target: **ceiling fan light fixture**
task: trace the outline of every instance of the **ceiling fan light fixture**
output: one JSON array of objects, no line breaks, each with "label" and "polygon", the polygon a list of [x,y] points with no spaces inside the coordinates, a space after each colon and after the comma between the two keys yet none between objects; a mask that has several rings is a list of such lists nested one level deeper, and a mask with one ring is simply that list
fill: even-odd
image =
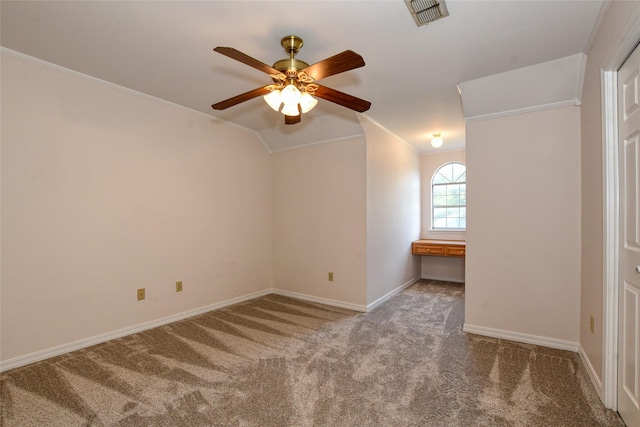
[{"label": "ceiling fan light fixture", "polygon": [[280,90],[275,90],[263,97],[265,101],[273,110],[278,111],[279,111],[280,107],[282,103],[282,98],[280,92]]},{"label": "ceiling fan light fixture", "polygon": [[283,115],[290,116],[299,116],[300,112],[298,108],[298,103],[293,104],[285,103],[284,106],[281,111]]},{"label": "ceiling fan light fixture", "polygon": [[301,94],[298,88],[293,84],[289,84],[284,88],[282,89],[280,93],[282,101],[285,105],[294,105],[298,104],[300,100]]},{"label": "ceiling fan light fixture", "polygon": [[366,111],[372,106],[370,102],[315,83],[318,80],[361,67],[365,65],[363,58],[355,52],[348,50],[311,65],[296,58],[295,55],[303,45],[302,38],[293,35],[285,37],[281,40],[281,44],[290,57],[277,61],[272,67],[233,48],[220,46],[216,47],[214,51],[265,73],[271,77],[273,83],[260,87],[225,100],[212,105],[213,110],[223,110],[249,100],[262,96],[267,104],[275,111],[280,111],[285,117],[285,125],[291,125],[300,123],[302,113],[308,112],[314,108],[320,98],[330,101],[342,106],[361,113]]},{"label": "ceiling fan light fixture", "polygon": [[438,134],[433,134],[433,137],[431,141],[431,145],[435,148],[438,148],[442,146],[443,142],[443,140],[440,133],[436,133]]},{"label": "ceiling fan light fixture", "polygon": [[300,100],[300,105],[302,113],[306,113],[308,112],[315,107],[318,102],[318,100],[313,97],[308,93],[304,91],[301,95]]}]

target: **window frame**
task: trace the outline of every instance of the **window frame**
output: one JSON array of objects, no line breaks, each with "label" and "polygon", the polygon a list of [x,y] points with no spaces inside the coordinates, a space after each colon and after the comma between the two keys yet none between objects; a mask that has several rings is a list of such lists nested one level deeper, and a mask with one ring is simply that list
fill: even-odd
[{"label": "window frame", "polygon": [[[430,230],[434,232],[466,232],[466,165],[459,161],[451,161],[443,164],[436,169],[433,174],[430,181],[430,195],[431,213]],[[445,188],[452,185],[458,185],[460,184],[464,184],[465,204],[451,205],[448,204],[435,206],[435,186],[442,186]],[[458,208],[456,209],[465,208],[465,213],[464,217],[458,215],[458,218],[464,218],[465,222],[465,227],[460,227],[456,228],[450,227],[435,227],[435,210],[436,208],[440,209],[443,208]],[[464,167],[464,181],[457,180],[452,182],[444,183],[434,183],[434,181],[440,171],[444,168],[451,165],[459,165]]]}]

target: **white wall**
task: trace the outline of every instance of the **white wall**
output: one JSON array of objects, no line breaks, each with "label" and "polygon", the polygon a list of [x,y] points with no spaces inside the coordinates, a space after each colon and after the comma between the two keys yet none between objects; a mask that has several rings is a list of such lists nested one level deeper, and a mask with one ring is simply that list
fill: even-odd
[{"label": "white wall", "polygon": [[466,326],[502,330],[576,344],[579,338],[580,269],[580,110],[575,107],[564,107],[479,121],[468,121],[466,130],[467,190],[468,217],[466,237],[467,245],[466,272]]},{"label": "white wall", "polygon": [[[293,293],[351,304],[362,310],[366,308],[367,295],[366,284],[366,165],[364,137],[360,136],[341,141],[329,142],[272,154],[273,190],[273,224],[274,288]],[[334,281],[328,281],[328,272],[334,272]]]},{"label": "white wall", "polygon": [[420,262],[419,257],[411,255],[411,242],[419,238],[420,232],[420,165],[418,153],[392,134],[363,116],[360,120],[366,135],[366,175],[367,255],[366,260],[367,270],[367,304],[373,303],[380,298],[395,290],[416,280],[419,276]]},{"label": "white wall", "polygon": [[[425,153],[420,156],[421,190],[422,211],[421,216],[422,229],[421,230],[421,239],[465,240],[465,232],[436,230],[431,229],[432,212],[431,207],[431,180],[436,170],[444,164],[452,162],[459,162],[466,165],[465,150],[450,150]],[[461,282],[465,282],[465,258],[421,256],[421,278]]]},{"label": "white wall", "polygon": [[[91,80],[78,77],[2,53],[1,177],[2,181],[2,247],[1,356],[2,361],[128,327],[271,288],[271,177],[270,156],[252,132],[226,125],[207,116]],[[136,288],[146,288],[146,301],[136,302]],[[184,281],[184,292],[175,293],[176,280]]]}]

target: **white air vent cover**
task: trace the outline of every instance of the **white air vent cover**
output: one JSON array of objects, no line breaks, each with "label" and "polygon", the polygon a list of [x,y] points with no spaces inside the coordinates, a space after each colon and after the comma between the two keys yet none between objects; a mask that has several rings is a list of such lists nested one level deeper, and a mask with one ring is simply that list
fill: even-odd
[{"label": "white air vent cover", "polygon": [[445,17],[449,15],[444,0],[404,0],[418,27],[424,25]]}]

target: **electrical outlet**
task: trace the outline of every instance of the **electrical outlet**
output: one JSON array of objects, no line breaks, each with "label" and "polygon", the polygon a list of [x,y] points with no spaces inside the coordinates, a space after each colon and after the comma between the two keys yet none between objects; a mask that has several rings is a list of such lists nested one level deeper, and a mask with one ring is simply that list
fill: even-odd
[{"label": "electrical outlet", "polygon": [[141,288],[137,290],[137,300],[140,301],[145,299],[145,288]]},{"label": "electrical outlet", "polygon": [[328,281],[333,281],[334,279],[334,274],[333,272],[329,272],[328,275]]},{"label": "electrical outlet", "polygon": [[176,284],[176,292],[182,292],[183,288],[183,284],[182,281],[177,281]]},{"label": "electrical outlet", "polygon": [[593,315],[590,315],[590,332],[593,333],[594,333],[594,319]]}]

